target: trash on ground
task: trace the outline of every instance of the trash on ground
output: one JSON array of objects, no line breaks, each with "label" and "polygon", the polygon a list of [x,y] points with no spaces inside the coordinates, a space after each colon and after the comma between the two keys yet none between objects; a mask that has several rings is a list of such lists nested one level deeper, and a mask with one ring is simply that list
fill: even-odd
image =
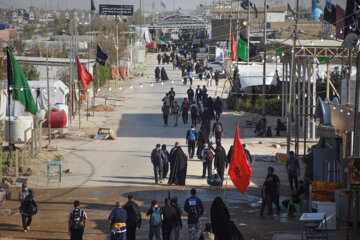
[{"label": "trash on ground", "polygon": [[101,128],[98,130],[98,134],[94,137],[94,139],[99,140],[114,140],[116,139],[116,135],[112,129],[108,128]]}]

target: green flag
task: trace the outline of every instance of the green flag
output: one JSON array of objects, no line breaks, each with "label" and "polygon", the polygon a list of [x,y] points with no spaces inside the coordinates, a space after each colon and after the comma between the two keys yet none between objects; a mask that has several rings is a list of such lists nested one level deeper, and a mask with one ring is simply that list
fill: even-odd
[{"label": "green flag", "polygon": [[238,41],[236,51],[237,49],[237,57],[238,57],[243,60],[244,60],[244,61],[248,59],[248,48],[247,43],[239,38]]},{"label": "green flag", "polygon": [[9,89],[12,89],[12,98],[17,101],[21,103],[24,107],[26,112],[28,112],[34,115],[37,113],[37,108],[26,78],[21,68],[16,60],[7,47],[7,49],[8,81]]}]

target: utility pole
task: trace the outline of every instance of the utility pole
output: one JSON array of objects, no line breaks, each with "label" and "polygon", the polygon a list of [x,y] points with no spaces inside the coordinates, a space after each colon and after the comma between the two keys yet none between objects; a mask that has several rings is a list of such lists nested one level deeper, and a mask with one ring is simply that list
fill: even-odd
[{"label": "utility pole", "polygon": [[[119,20],[117,17],[116,20],[116,48],[116,69],[117,67],[116,72],[116,88],[118,87],[119,75],[119,56],[118,58],[119,52],[118,50],[119,46],[119,41],[118,24]],[[120,18],[120,16],[118,17]]]},{"label": "utility pole", "polygon": [[[263,73],[263,78],[262,95],[262,113],[264,116],[265,112],[265,96],[266,78],[266,57],[267,51],[266,51],[267,33],[267,0],[265,0],[264,3],[264,56]],[[248,43],[249,45],[249,40]]]},{"label": "utility pole", "polygon": [[247,28],[247,38],[248,52],[247,50],[248,54],[247,63],[249,66],[249,61],[250,57],[249,52],[250,54],[250,0],[248,2],[248,13]]},{"label": "utility pole", "polygon": [[[229,24],[230,27],[229,32],[229,43],[231,43],[232,39],[232,0],[231,0],[230,9]],[[230,58],[231,56],[231,44],[229,44],[229,48]],[[225,1],[223,2],[225,3]],[[225,8],[225,4],[224,5]]]},{"label": "utility pole", "polygon": [[293,112],[294,96],[294,85],[295,65],[295,52],[297,36],[297,24],[298,18],[297,13],[298,15],[298,10],[299,0],[296,0],[295,9],[295,19],[293,39],[293,44],[291,54],[292,52],[291,59],[291,67],[290,71],[291,77],[290,75],[289,92],[290,92],[289,101],[287,112],[287,128],[288,132],[287,141],[287,153],[291,152],[290,151],[291,133],[291,124]]},{"label": "utility pole", "polygon": [[47,89],[48,107],[48,145],[51,145],[51,114],[50,97],[50,88],[49,77],[48,60],[48,49],[46,49],[46,67],[47,85]]}]

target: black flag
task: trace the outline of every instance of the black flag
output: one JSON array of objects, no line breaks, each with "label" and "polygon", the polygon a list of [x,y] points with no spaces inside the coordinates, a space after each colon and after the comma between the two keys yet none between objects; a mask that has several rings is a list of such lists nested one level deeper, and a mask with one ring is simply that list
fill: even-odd
[{"label": "black flag", "polygon": [[91,0],[91,11],[95,11],[96,9],[94,4],[94,0]]},{"label": "black flag", "polygon": [[346,37],[346,35],[352,32],[356,33],[358,36],[360,33],[360,28],[359,24],[360,24],[358,16],[358,12],[360,8],[359,5],[359,0],[347,0],[346,12],[345,21],[345,33],[344,37]]},{"label": "black flag", "polygon": [[255,2],[251,7],[254,9],[255,13],[255,18],[258,18],[258,11],[256,7]]},{"label": "black flag", "polygon": [[97,45],[97,49],[96,60],[100,65],[105,66],[106,61],[108,58],[107,54],[105,53],[99,45]]},{"label": "black flag", "polygon": [[295,15],[295,12],[292,10],[290,5],[289,4],[288,2],[287,7],[287,11],[289,11],[293,14],[291,15]]},{"label": "black flag", "polygon": [[336,25],[336,9],[335,5],[331,4],[331,9],[330,9],[326,6],[324,10],[324,15],[323,20],[327,21],[329,24]]}]

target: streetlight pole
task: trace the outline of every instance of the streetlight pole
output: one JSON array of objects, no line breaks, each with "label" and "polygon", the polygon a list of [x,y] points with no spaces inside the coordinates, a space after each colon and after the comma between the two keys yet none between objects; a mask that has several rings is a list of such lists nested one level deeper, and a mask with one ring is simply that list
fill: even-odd
[{"label": "streetlight pole", "polygon": [[[262,95],[262,113],[264,116],[265,112],[265,94],[266,76],[266,57],[267,53],[266,49],[267,35],[267,0],[265,0],[264,3],[264,57],[263,62],[264,60],[263,67],[263,78]],[[249,45],[249,40],[248,43]]]},{"label": "streetlight pole", "polygon": [[248,48],[247,52],[248,52],[247,64],[249,65],[249,61],[250,57],[249,52],[250,54],[250,0],[248,2],[248,13],[247,28],[247,42]]}]

